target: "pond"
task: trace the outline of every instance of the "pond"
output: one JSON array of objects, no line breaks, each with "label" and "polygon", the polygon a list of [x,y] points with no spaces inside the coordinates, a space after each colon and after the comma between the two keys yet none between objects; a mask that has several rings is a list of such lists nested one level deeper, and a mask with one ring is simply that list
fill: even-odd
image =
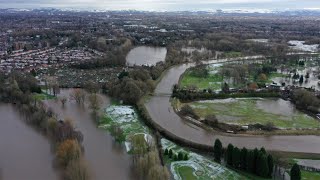
[{"label": "pond", "polygon": [[154,47],[144,46],[140,46],[131,50],[126,57],[127,65],[131,66],[138,65],[138,66],[145,65],[149,66],[156,65],[157,62],[165,61],[167,50],[165,47]]},{"label": "pond", "polygon": [[312,117],[305,114],[297,110],[293,104],[289,101],[286,101],[282,99],[264,98],[238,98],[234,99],[213,100],[209,101],[198,101],[189,104],[193,107],[195,111],[199,116],[204,118],[208,115],[216,115],[216,116],[220,122],[243,125],[253,124],[257,123],[264,124],[271,122],[276,126],[280,128],[318,128],[320,124],[317,120]]},{"label": "pond", "polygon": [[52,165],[54,157],[54,155],[51,150],[49,140],[24,122],[23,118],[18,115],[20,114],[16,111],[14,106],[9,104],[0,104],[0,119],[1,123],[0,130],[0,179],[6,180],[23,179],[43,179],[54,180],[59,179],[58,173],[54,169]]}]

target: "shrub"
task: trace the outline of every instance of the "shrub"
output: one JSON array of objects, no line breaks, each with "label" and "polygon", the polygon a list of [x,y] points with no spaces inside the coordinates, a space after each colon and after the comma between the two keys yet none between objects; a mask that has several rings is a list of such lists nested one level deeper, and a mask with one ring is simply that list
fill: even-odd
[{"label": "shrub", "polygon": [[66,168],[65,175],[65,179],[68,180],[89,180],[90,178],[90,173],[88,171],[87,165],[82,158],[77,160],[71,160]]},{"label": "shrub", "polygon": [[80,146],[79,146],[78,142],[74,140],[69,139],[64,141],[58,146],[56,153],[56,157],[58,162],[61,166],[66,167],[70,161],[79,159],[81,152]]}]

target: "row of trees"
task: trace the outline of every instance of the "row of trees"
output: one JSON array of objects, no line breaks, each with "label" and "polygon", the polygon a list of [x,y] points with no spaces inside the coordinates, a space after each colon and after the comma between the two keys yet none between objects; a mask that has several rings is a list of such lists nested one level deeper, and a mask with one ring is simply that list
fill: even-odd
[{"label": "row of trees", "polygon": [[[35,82],[32,76],[21,74],[11,74],[7,76],[0,75],[0,100],[10,103],[14,103],[20,112],[24,117],[27,123],[39,130],[50,138],[55,148],[56,161],[59,167],[63,172],[65,179],[72,180],[76,180],[81,179],[85,180],[90,178],[87,166],[82,157],[82,151],[81,144],[83,140],[83,136],[81,132],[75,130],[71,119],[66,119],[63,121],[58,121],[52,110],[46,108],[44,104],[33,97],[31,93],[35,89],[39,89],[40,87],[34,83],[26,85],[23,83],[28,82]],[[8,84],[7,87],[3,85]],[[18,82],[16,79],[18,77]]]},{"label": "row of trees", "polygon": [[152,141],[147,142],[144,136],[139,135],[135,135],[131,137],[131,152],[133,160],[133,167],[135,171],[139,178],[140,179],[147,180],[152,179],[157,180],[168,179],[170,178],[170,174],[167,168],[161,164],[160,158],[159,157],[159,153],[155,145]]},{"label": "row of trees", "polygon": [[172,160],[177,161],[188,160],[189,158],[187,153],[184,153],[180,151],[179,150],[178,154],[176,153],[171,149],[168,150],[167,147],[164,152],[164,155],[167,156],[169,157],[167,158],[174,159]]},{"label": "row of trees", "polygon": [[237,169],[240,169],[257,175],[263,177],[267,178],[272,176],[274,164],[272,155],[267,153],[265,149],[263,148],[262,147],[259,151],[256,147],[254,150],[249,150],[245,148],[242,148],[241,150],[237,147],[235,147],[231,144],[230,143],[224,153],[224,151],[221,141],[217,138],[214,144],[214,160],[220,163],[222,159],[222,156],[224,156],[227,165]]},{"label": "row of trees", "polygon": [[212,91],[203,90],[201,91],[197,91],[182,89],[178,88],[178,86],[175,86],[173,90],[172,97],[175,97],[183,101],[190,101],[199,100],[206,99],[204,100],[212,99],[216,99],[235,98],[256,97],[279,97],[280,95],[281,94],[273,90],[267,90],[258,92],[254,92],[251,90],[244,91],[230,94],[227,87],[224,84],[223,87],[224,91],[221,93],[216,93]]}]

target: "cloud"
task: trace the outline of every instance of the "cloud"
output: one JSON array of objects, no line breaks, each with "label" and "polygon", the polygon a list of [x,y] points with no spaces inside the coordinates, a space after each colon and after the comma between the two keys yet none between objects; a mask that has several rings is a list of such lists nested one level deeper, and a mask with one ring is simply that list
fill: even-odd
[{"label": "cloud", "polygon": [[107,9],[126,9],[149,10],[199,10],[208,9],[231,8],[263,8],[267,9],[300,8],[320,8],[320,2],[317,0],[298,0],[0,0],[0,7],[46,7],[75,7]]}]

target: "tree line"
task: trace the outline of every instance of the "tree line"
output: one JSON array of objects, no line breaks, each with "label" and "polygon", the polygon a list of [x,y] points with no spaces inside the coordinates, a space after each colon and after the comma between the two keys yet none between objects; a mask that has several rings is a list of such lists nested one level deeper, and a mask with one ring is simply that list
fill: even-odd
[{"label": "tree line", "polygon": [[75,130],[71,119],[58,120],[52,110],[47,108],[42,102],[33,97],[32,93],[37,93],[40,88],[37,84],[32,75],[14,73],[7,76],[0,74],[0,101],[8,103],[13,103],[24,117],[26,122],[40,131],[50,139],[54,148],[55,157],[55,162],[61,171],[64,179],[69,180],[76,180],[81,179],[85,180],[90,178],[87,166],[83,158],[83,149],[81,144],[83,140],[83,136],[81,132]]},{"label": "tree line", "polygon": [[216,162],[221,163],[222,159],[224,156],[224,160],[228,166],[254,174],[261,177],[268,178],[272,177],[274,162],[272,155],[267,153],[265,149],[262,147],[259,151],[256,147],[254,150],[249,150],[244,147],[241,149],[230,144],[227,147],[227,149],[223,149],[222,142],[218,139],[216,139],[214,145],[214,158]]}]

